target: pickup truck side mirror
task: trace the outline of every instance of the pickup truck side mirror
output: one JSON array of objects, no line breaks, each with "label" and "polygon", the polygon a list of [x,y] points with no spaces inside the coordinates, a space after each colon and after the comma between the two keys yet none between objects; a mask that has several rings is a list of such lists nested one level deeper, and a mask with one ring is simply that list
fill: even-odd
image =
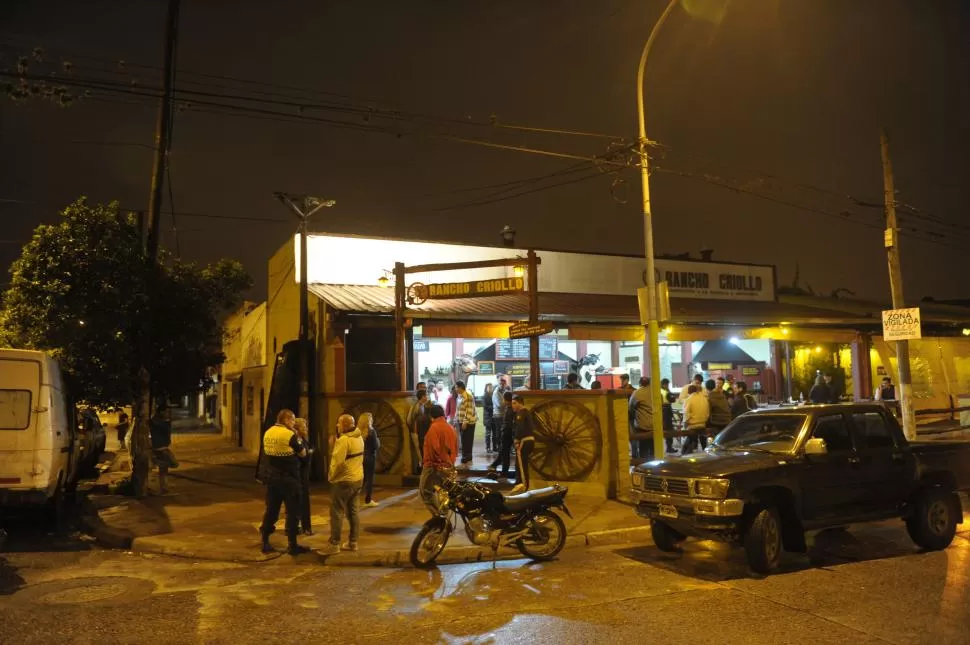
[{"label": "pickup truck side mirror", "polygon": [[825,441],[823,438],[813,437],[806,442],[805,449],[805,455],[823,455],[827,454],[827,446]]}]

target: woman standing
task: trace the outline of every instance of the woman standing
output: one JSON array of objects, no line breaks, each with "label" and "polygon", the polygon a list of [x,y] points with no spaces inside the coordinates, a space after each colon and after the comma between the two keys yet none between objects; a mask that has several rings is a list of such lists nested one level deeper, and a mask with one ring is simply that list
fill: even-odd
[{"label": "woman standing", "polygon": [[483,399],[483,420],[485,431],[485,436],[486,454],[489,456],[499,451],[499,441],[495,435],[493,424],[494,420],[494,405],[492,396],[494,388],[493,383],[487,383],[484,390]]},{"label": "woman standing", "polygon": [[364,457],[363,464],[364,470],[363,489],[365,497],[363,507],[375,507],[380,504],[372,499],[377,453],[380,447],[380,441],[376,431],[373,426],[373,418],[371,413],[365,412],[359,416],[357,427],[364,441]]},{"label": "woman standing", "polygon": [[297,418],[294,422],[294,431],[301,446],[306,452],[305,456],[299,458],[300,464],[300,482],[301,486],[300,507],[300,527],[298,532],[308,536],[313,534],[311,523],[309,480],[311,464],[311,457],[313,450],[309,444],[308,427],[305,419]]}]

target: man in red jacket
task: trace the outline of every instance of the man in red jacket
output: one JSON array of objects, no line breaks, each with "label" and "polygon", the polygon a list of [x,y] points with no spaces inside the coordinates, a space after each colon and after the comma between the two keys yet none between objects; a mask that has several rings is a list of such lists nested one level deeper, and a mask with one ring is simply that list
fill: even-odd
[{"label": "man in red jacket", "polygon": [[423,466],[419,486],[422,498],[429,507],[436,511],[437,506],[434,500],[434,486],[444,480],[453,471],[455,460],[457,456],[457,438],[453,427],[446,422],[444,410],[440,405],[432,405],[430,413],[432,421],[424,440]]}]

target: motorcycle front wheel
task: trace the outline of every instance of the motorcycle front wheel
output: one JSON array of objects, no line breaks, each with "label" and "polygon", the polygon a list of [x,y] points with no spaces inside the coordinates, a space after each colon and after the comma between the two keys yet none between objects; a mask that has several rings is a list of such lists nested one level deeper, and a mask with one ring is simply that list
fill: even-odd
[{"label": "motorcycle front wheel", "polygon": [[562,520],[556,513],[549,511],[543,511],[536,514],[531,521],[528,534],[517,540],[516,545],[522,554],[534,560],[548,560],[554,558],[564,547],[566,539],[566,529]]},{"label": "motorcycle front wheel", "polygon": [[446,546],[452,529],[445,518],[436,517],[425,523],[412,543],[410,551],[410,561],[413,566],[420,569],[429,569],[434,567],[436,560]]}]

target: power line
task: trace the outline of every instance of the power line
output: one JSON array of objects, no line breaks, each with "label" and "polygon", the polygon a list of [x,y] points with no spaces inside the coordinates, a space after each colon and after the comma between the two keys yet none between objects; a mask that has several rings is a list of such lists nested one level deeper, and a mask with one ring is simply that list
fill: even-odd
[{"label": "power line", "polygon": [[[884,225],[873,223],[872,224],[852,218],[854,214],[848,211],[844,211],[837,213],[813,207],[757,192],[743,186],[731,184],[722,178],[709,175],[676,170],[655,165],[650,170],[685,178],[695,179],[740,193],[746,194],[756,198],[786,206],[796,209],[817,214],[836,219],[842,222],[853,224],[875,230],[884,230]],[[901,228],[901,233],[924,242],[952,248],[964,249],[965,245],[952,244],[943,240],[926,238],[928,237],[918,235],[928,231],[911,226],[907,228]]]},{"label": "power line", "polygon": [[500,202],[547,190],[554,188],[586,181],[603,176],[603,173],[596,171],[594,173],[554,183],[548,185],[520,191],[510,195],[502,196],[489,199],[481,199],[433,209],[438,212],[462,209],[486,205]]}]

